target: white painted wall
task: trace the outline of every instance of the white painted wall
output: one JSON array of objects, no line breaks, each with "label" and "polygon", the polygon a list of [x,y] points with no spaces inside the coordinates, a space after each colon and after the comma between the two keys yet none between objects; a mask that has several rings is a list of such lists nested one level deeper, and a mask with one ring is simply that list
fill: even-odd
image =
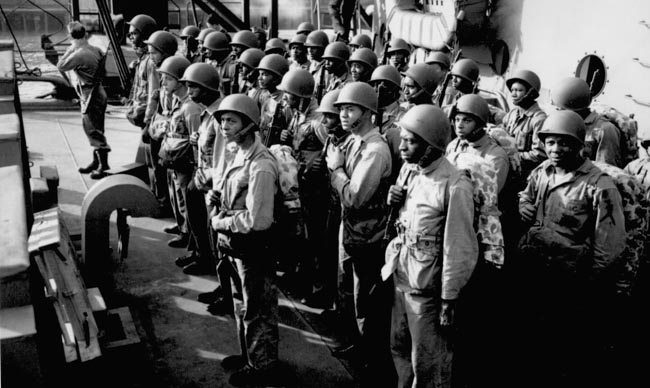
[{"label": "white painted wall", "polygon": [[548,91],[562,78],[573,76],[579,60],[587,53],[595,53],[603,57],[608,69],[608,82],[603,93],[596,98],[595,102],[611,105],[628,114],[635,113],[641,131],[650,135],[650,107],[638,105],[624,95],[629,94],[642,101],[650,102],[650,69],[642,67],[633,57],[650,64],[650,30],[639,22],[650,21],[650,1],[646,0],[499,0],[499,9],[493,16],[493,21],[497,24],[500,37],[506,41],[510,47],[512,62],[509,71],[519,68],[527,68],[536,71],[542,80],[542,99],[548,99]]}]

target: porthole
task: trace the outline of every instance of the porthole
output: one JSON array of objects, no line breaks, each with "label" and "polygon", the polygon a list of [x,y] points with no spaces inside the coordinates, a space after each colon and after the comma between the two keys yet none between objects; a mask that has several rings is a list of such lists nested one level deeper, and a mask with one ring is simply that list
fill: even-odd
[{"label": "porthole", "polygon": [[607,81],[607,68],[603,60],[600,56],[593,54],[588,54],[580,60],[576,69],[575,76],[584,80],[590,86],[592,98],[602,93]]}]

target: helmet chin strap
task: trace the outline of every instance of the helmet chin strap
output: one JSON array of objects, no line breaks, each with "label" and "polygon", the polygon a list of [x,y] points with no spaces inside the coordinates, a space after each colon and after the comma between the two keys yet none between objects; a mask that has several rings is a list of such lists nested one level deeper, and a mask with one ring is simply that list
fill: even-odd
[{"label": "helmet chin strap", "polygon": [[412,103],[423,93],[424,93],[424,89],[422,88],[420,88],[417,92],[412,95],[411,94],[408,98],[408,101]]},{"label": "helmet chin strap", "polygon": [[366,118],[370,111],[366,109],[364,109],[364,113],[356,120],[352,123],[350,125],[350,129],[353,130],[357,128],[363,123],[364,119],[365,118]]}]

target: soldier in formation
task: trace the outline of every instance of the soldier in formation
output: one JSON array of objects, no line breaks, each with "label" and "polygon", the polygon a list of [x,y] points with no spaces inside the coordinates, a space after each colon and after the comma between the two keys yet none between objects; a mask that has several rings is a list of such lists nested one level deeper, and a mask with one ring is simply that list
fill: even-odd
[{"label": "soldier in formation", "polygon": [[[288,43],[259,31],[242,30],[233,35],[217,30],[186,27],[181,34],[186,46],[177,54],[176,39],[144,14],[130,20],[130,39],[138,55],[127,119],[142,130],[150,166],[164,173],[152,175],[152,182],[168,180],[164,188],[177,222],[165,230],[179,236],[171,245],[188,249],[175,263],[188,275],[218,275],[219,287],[198,297],[214,315],[235,315],[242,353],[223,359],[223,368],[236,370],[231,376],[233,386],[278,384],[278,321],[277,264],[293,275],[283,286],[303,303],[323,310],[336,335],[332,355],[360,366],[359,386],[435,387],[505,385],[508,364],[507,349],[495,349],[514,322],[525,322],[538,331],[521,334],[536,344],[540,362],[521,371],[535,373],[546,386],[579,386],[585,381],[596,384],[588,370],[601,362],[606,340],[594,340],[611,320],[601,318],[620,285],[618,274],[624,266],[633,279],[643,263],[629,261],[630,214],[648,214],[648,157],[632,161],[632,134],[592,107],[590,86],[578,78],[567,79],[551,89],[552,102],[558,110],[548,116],[538,103],[542,81],[532,70],[517,69],[505,80],[514,106],[507,114],[488,104],[478,87],[480,67],[468,57],[451,64],[449,52],[430,52],[423,63],[416,63],[408,42],[395,37],[386,46],[381,65],[369,36],[357,34],[346,44],[349,31],[342,19],[336,27],[340,34],[333,40],[309,23],[302,23]],[[301,233],[287,241],[283,212],[288,170],[295,184]],[[638,202],[631,203],[621,179],[638,179]],[[97,157],[85,171],[102,171],[106,146],[99,145]],[[506,306],[520,300],[529,305],[516,319]],[[277,156],[280,149],[294,166],[281,165]],[[522,288],[515,296],[503,291],[512,285]],[[95,85],[82,77],[81,89]],[[641,144],[646,151],[650,143],[645,136]]]}]

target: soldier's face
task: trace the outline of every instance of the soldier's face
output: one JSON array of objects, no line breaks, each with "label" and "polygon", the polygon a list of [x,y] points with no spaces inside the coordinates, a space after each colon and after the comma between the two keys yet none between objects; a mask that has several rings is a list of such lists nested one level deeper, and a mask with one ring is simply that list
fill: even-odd
[{"label": "soldier's face", "polygon": [[222,133],[228,142],[232,142],[239,143],[242,139],[246,131],[244,131],[244,123],[242,119],[238,114],[231,112],[226,112],[221,115],[220,120],[220,129]]},{"label": "soldier's face", "polygon": [[303,45],[299,44],[294,44],[290,46],[290,52],[293,59],[302,59],[305,55],[305,49]]},{"label": "soldier's face", "polygon": [[408,163],[418,163],[425,153],[428,147],[428,145],[421,137],[403,128],[400,131],[400,140],[399,149],[401,158]]},{"label": "soldier's face", "polygon": [[285,106],[294,109],[298,108],[298,106],[300,102],[300,98],[290,93],[284,92],[283,94],[282,101],[284,105]]},{"label": "soldier's face", "polygon": [[420,88],[414,80],[410,77],[406,76],[407,77],[404,77],[402,85],[404,97],[408,100],[409,100],[417,95],[420,90]]},{"label": "soldier's face", "polygon": [[323,53],[323,49],[319,47],[309,47],[307,48],[309,59],[312,60],[320,61],[322,57]]},{"label": "soldier's face", "polygon": [[454,119],[455,131],[459,138],[464,139],[476,130],[479,129],[479,125],[477,121],[473,116],[463,113],[457,113]]},{"label": "soldier's face", "polygon": [[150,45],[148,45],[148,51],[150,56],[152,60],[156,65],[156,66],[160,66],[160,65],[165,58],[163,53],[157,49]]},{"label": "soldier's face", "polygon": [[264,89],[268,89],[273,86],[277,86],[278,82],[278,78],[277,77],[274,73],[264,70],[259,70],[258,83],[260,88]]},{"label": "soldier's face", "polygon": [[452,85],[454,89],[459,90],[459,89],[461,86],[464,79],[458,76],[454,75],[452,77]]},{"label": "soldier's face", "polygon": [[336,69],[339,62],[335,60],[330,58],[331,59],[325,59],[324,66],[327,71],[331,73],[332,72]]},{"label": "soldier's face", "polygon": [[343,129],[346,131],[354,133],[361,123],[365,112],[362,108],[356,105],[350,104],[345,104],[340,106],[340,113],[339,115]]},{"label": "soldier's face", "polygon": [[553,166],[562,167],[575,160],[580,150],[578,142],[567,136],[555,135],[547,135],[544,139],[544,145],[549,161]]},{"label": "soldier's face", "polygon": [[353,62],[350,66],[350,74],[352,78],[353,81],[362,81],[365,73],[366,73],[366,68],[362,63],[358,62]]},{"label": "soldier's face", "polygon": [[180,84],[176,78],[169,75],[165,73],[161,73],[161,85],[167,92],[172,93],[177,90],[180,85]]},{"label": "soldier's face", "polygon": [[513,102],[516,103],[522,100],[525,95],[526,95],[527,91],[527,90],[526,86],[521,83],[517,82],[514,82],[510,90]]},{"label": "soldier's face", "polygon": [[334,132],[334,131],[338,126],[340,122],[339,115],[331,113],[323,113],[323,117],[322,120],[323,126],[327,129],[330,134]]},{"label": "soldier's face", "polygon": [[193,82],[187,82],[186,84],[188,88],[188,93],[193,102],[199,103],[203,103],[205,98],[206,92],[201,86]]},{"label": "soldier's face", "polygon": [[141,47],[143,44],[144,38],[143,40],[141,32],[138,29],[133,26],[130,26],[129,29],[127,36],[130,40],[132,45],[132,47]]},{"label": "soldier's face", "polygon": [[402,52],[396,52],[389,57],[389,62],[392,66],[397,67],[401,66],[405,61],[406,55]]}]

